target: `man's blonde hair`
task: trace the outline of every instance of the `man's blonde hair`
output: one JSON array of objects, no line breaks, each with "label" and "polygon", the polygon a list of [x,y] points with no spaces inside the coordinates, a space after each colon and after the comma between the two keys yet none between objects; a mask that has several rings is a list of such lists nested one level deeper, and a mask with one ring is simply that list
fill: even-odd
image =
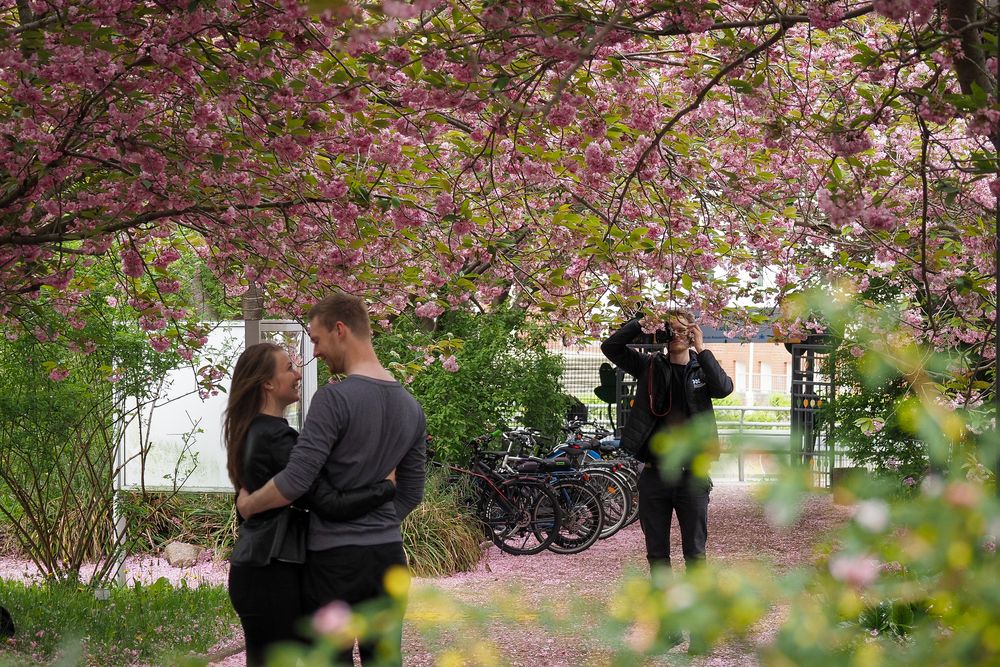
[{"label": "man's blonde hair", "polygon": [[335,292],[314,305],[308,312],[308,321],[318,320],[326,329],[332,329],[338,321],[342,322],[357,336],[370,338],[372,334],[370,319],[368,311],[364,301],[359,297],[341,292]]},{"label": "man's blonde hair", "polygon": [[690,311],[685,309],[671,309],[666,311],[665,318],[667,320],[674,318],[683,318],[687,320],[687,322],[692,324],[696,322],[694,314]]}]

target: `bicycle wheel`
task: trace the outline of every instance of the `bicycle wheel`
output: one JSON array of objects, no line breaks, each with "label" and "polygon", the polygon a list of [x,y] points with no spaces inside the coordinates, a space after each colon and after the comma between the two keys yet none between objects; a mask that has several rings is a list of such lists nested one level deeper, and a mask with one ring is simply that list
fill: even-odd
[{"label": "bicycle wheel", "polygon": [[481,518],[487,527],[491,540],[502,550],[513,555],[531,555],[545,550],[557,536],[561,522],[560,507],[553,490],[540,481],[515,478],[504,481],[487,497]]},{"label": "bicycle wheel", "polygon": [[638,473],[632,467],[624,466],[620,472],[625,480],[632,494],[633,504],[629,515],[624,525],[628,526],[638,520],[639,508],[639,500]]},{"label": "bicycle wheel", "polygon": [[624,523],[623,527],[629,526],[638,519],[639,504],[638,473],[629,460],[623,460],[619,459],[611,462],[622,463],[621,467],[615,471],[625,482],[632,496],[632,504],[629,514]]},{"label": "bicycle wheel", "polygon": [[614,535],[623,527],[631,512],[633,503],[631,491],[627,488],[627,483],[616,473],[608,469],[587,467],[584,472],[588,477],[588,482],[598,495],[601,501],[604,514],[604,522],[599,539],[606,539]]},{"label": "bicycle wheel", "polygon": [[559,504],[561,515],[561,524],[556,537],[547,547],[551,552],[562,554],[573,554],[582,552],[598,540],[603,526],[604,517],[600,499],[587,483],[579,479],[564,478],[553,481],[551,485]]}]

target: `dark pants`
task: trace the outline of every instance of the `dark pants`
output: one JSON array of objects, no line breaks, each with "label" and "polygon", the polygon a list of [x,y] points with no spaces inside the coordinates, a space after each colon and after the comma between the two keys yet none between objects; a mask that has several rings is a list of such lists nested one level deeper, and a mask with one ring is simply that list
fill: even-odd
[{"label": "dark pants", "polygon": [[688,565],[704,560],[707,534],[709,494],[712,484],[709,479],[694,477],[688,472],[670,477],[646,465],[638,480],[640,501],[639,506],[639,519],[645,538],[648,560],[651,567],[656,565],[670,567],[670,534],[672,515],[676,512],[681,535],[683,557]]},{"label": "dark pants", "polygon": [[302,636],[296,631],[302,614],[302,602],[300,593],[303,566],[277,562],[261,567],[231,564],[228,585],[231,602],[240,619],[245,634],[247,663],[248,667],[264,666],[267,651],[274,645],[281,642],[303,642]]},{"label": "dark pants", "polygon": [[[384,582],[385,573],[393,566],[408,566],[401,542],[377,545],[338,547],[322,551],[309,551],[303,581],[303,595],[306,614],[311,614],[333,601],[342,601],[353,607],[380,600],[388,602]],[[398,605],[390,633],[391,645],[389,654],[378,655],[381,664],[401,664],[402,622],[403,605]],[[358,641],[362,663],[374,661],[376,653],[376,641]],[[350,651],[345,651],[339,658],[343,664],[353,665]]]}]

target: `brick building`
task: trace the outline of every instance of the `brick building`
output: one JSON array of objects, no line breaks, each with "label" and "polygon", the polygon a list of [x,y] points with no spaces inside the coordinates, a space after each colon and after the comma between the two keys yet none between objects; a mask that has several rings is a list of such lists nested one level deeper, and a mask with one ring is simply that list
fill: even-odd
[{"label": "brick building", "polygon": [[735,393],[743,395],[743,404],[748,405],[767,404],[774,395],[786,396],[790,393],[791,373],[791,356],[782,343],[713,343],[706,345],[715,355],[723,369],[734,379]]}]

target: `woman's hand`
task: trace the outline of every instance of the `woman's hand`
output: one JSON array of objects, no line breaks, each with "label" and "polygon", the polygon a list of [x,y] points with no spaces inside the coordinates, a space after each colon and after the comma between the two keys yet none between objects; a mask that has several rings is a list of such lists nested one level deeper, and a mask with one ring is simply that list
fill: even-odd
[{"label": "woman's hand", "polygon": [[249,494],[245,488],[241,488],[238,494],[236,504],[238,513],[244,520],[249,519],[252,515],[252,513],[248,512],[246,503],[249,496]]},{"label": "woman's hand", "polygon": [[396,485],[396,471],[394,467],[393,471],[392,469],[386,478],[386,479],[390,481],[395,485]]}]

